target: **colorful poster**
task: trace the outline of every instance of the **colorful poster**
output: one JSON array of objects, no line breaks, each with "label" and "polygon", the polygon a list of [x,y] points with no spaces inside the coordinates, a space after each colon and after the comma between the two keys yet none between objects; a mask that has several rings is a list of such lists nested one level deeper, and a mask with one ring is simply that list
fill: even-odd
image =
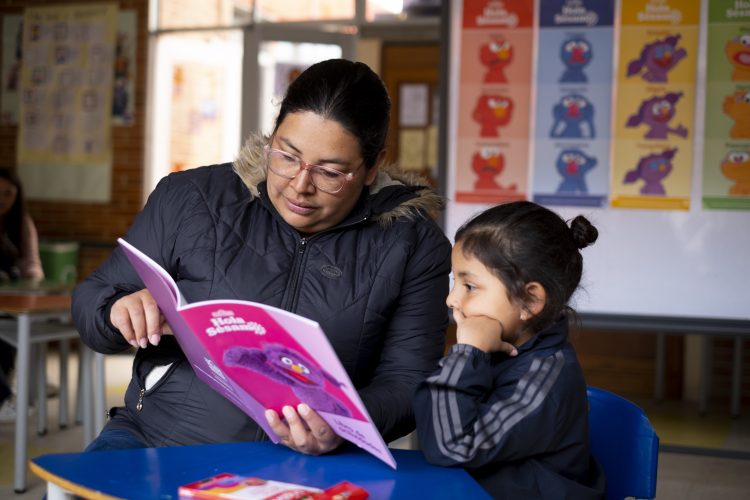
[{"label": "colorful poster", "polygon": [[539,51],[537,63],[537,83],[533,183],[534,201],[541,204],[600,207],[606,204],[609,185],[609,162],[611,85],[613,77],[614,0],[541,0],[538,46],[546,48]]},{"label": "colorful poster", "polygon": [[137,41],[137,20],[136,11],[132,10],[119,11],[114,60],[114,73],[112,107],[113,125],[132,125],[134,120],[135,98],[136,45]]},{"label": "colorful poster", "polygon": [[110,195],[111,161],[111,128],[113,85],[113,61],[118,9],[115,3],[98,3],[48,7],[26,8],[23,22],[23,59],[20,82],[19,129],[17,139],[17,149],[19,172],[29,197],[39,199],[61,199],[107,201]]},{"label": "colorful poster", "polygon": [[18,15],[3,15],[2,33],[2,93],[0,101],[0,125],[16,125],[18,121],[18,95],[22,62],[22,16]]},{"label": "colorful poster", "polygon": [[473,203],[496,203],[526,198],[528,170],[530,92],[534,37],[533,28],[534,4],[525,0],[464,0],[459,52],[460,56],[456,154],[455,201]]},{"label": "colorful poster", "polygon": [[710,0],[708,14],[706,86],[705,129],[703,180],[703,207],[713,209],[750,209],[750,0]]},{"label": "colorful poster", "polygon": [[612,207],[660,209],[689,209],[693,159],[694,109],[700,13],[700,2],[693,0],[629,0],[621,3],[621,24],[616,89],[617,95],[614,114],[611,203]]}]

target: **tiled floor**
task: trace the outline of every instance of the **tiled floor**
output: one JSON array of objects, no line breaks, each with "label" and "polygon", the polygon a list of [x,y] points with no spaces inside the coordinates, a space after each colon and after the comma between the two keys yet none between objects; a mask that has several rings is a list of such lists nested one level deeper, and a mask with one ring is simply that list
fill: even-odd
[{"label": "tiled floor", "polygon": [[[736,419],[729,418],[726,408],[712,408],[708,415],[700,416],[693,404],[638,402],[646,410],[664,445],[682,451],[689,447],[711,447],[727,456],[716,456],[668,452],[660,452],[657,498],[663,500],[745,500],[750,498],[750,408],[743,408],[744,414]],[[80,451],[82,447],[82,427],[73,425],[63,430],[57,429],[58,398],[49,398],[49,416],[48,435],[41,437],[36,435],[35,419],[29,419],[29,455]],[[0,424],[0,499],[16,500],[39,499],[45,494],[45,483],[29,472],[29,489],[22,495],[13,493],[13,456],[14,424]],[[108,407],[120,403],[132,369],[130,356],[109,356],[106,363]],[[48,370],[51,381],[56,383],[57,365],[56,355],[52,353]],[[78,373],[74,359],[69,370],[71,374]],[[74,407],[71,400],[71,423]],[[71,389],[75,385],[71,377]]]}]

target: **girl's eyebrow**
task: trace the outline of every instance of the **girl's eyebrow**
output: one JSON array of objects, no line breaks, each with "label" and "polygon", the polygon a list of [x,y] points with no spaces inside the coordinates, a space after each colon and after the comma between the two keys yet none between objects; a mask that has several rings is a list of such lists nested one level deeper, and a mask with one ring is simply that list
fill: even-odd
[{"label": "girl's eyebrow", "polygon": [[457,273],[453,272],[455,276],[463,279],[467,278],[471,278],[475,277],[475,274],[468,271],[458,271]]}]

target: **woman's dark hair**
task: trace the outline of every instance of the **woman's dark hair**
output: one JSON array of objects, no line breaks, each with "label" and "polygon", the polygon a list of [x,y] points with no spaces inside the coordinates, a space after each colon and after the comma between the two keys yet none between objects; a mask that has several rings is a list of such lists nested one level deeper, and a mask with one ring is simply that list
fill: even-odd
[{"label": "woman's dark hair", "polygon": [[15,202],[6,214],[2,218],[2,223],[3,229],[12,243],[20,250],[22,248],[21,244],[22,234],[23,219],[25,211],[24,198],[21,181],[13,170],[6,168],[0,168],[0,178],[5,179],[16,187],[17,191]]},{"label": "woman's dark hair", "polygon": [[304,112],[313,112],[327,119],[335,120],[357,138],[366,169],[373,167],[380,152],[384,149],[389,125],[390,98],[382,80],[366,64],[342,59],[331,59],[314,64],[305,70],[289,85],[274,126],[274,134],[289,113]]},{"label": "woman's dark hair", "polygon": [[517,301],[524,307],[532,301],[526,290],[526,285],[531,282],[539,282],[547,293],[544,308],[527,323],[531,331],[537,332],[555,322],[563,312],[572,311],[567,303],[579,284],[582,272],[582,257],[579,250],[595,242],[599,232],[586,218],[580,215],[574,218],[569,227],[560,216],[548,209],[529,201],[519,201],[496,206],[483,212],[466,223],[457,232],[455,238],[456,244],[461,243],[463,253],[477,259],[500,279],[507,289],[510,299]]}]

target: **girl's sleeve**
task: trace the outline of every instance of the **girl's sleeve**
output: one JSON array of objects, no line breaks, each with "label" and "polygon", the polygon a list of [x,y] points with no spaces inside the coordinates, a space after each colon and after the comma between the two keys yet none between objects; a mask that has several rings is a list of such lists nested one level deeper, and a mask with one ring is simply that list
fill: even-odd
[{"label": "girl's sleeve", "polygon": [[39,249],[38,234],[34,222],[27,213],[24,217],[22,228],[22,247],[18,264],[19,271],[22,277],[28,279],[44,279],[44,274],[39,253]]},{"label": "girl's sleeve", "polygon": [[500,387],[496,387],[489,354],[466,344],[456,344],[441,362],[441,369],[420,385],[415,395],[415,410],[420,446],[428,461],[438,465],[477,468],[488,464],[520,460],[554,449],[561,433],[557,413],[557,405],[550,393],[565,364],[563,352],[532,361],[524,373]]}]

